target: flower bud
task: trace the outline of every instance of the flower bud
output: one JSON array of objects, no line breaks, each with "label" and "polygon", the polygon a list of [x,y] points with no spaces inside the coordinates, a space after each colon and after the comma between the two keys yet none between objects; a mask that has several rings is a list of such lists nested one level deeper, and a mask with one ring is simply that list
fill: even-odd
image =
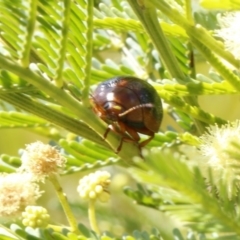
[{"label": "flower bud", "polygon": [[49,223],[50,217],[46,209],[40,206],[28,206],[27,208],[26,206],[25,212],[22,213],[22,218],[23,216],[22,222],[24,226],[28,226],[34,228],[45,228]]},{"label": "flower bud", "polygon": [[81,179],[80,179],[78,188],[77,189],[81,198],[90,200],[91,199],[98,199],[103,202],[105,202],[109,200],[110,195],[107,189],[110,183],[110,175],[108,172],[104,171],[98,171],[90,174]]}]

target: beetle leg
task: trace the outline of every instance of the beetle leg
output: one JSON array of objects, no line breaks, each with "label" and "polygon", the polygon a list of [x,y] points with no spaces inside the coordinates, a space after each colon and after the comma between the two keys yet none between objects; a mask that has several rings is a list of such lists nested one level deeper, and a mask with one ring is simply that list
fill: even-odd
[{"label": "beetle leg", "polygon": [[123,123],[119,121],[118,124],[118,125],[120,129],[120,133],[124,133],[126,132],[131,136],[129,136],[126,134],[122,134],[122,139],[121,137],[120,143],[117,149],[117,151],[118,153],[121,149],[124,141],[127,142],[137,142],[141,139],[140,138],[137,132],[134,130],[130,128],[126,125]]},{"label": "beetle leg", "polygon": [[[124,141],[125,142],[133,142],[138,143],[140,139],[140,138],[137,132],[123,123],[119,121],[118,123],[118,127],[117,127],[114,125],[110,124],[103,135],[104,139],[106,139],[109,132],[111,130],[115,132],[120,133],[122,136],[118,147],[117,148],[116,153],[118,153],[121,149]],[[152,137],[142,142],[145,143],[145,142],[147,143],[142,146],[145,146],[153,137],[152,135]],[[129,135],[122,133],[126,133],[126,131]]]},{"label": "beetle leg", "polygon": [[108,125],[108,127],[105,132],[103,136],[104,139],[106,139],[108,134],[110,130],[113,130],[113,126],[112,125]]},{"label": "beetle leg", "polygon": [[140,138],[138,133],[136,132],[138,131],[136,131],[130,127],[126,126],[126,128],[125,126],[126,130],[128,133],[132,138],[135,142],[139,142]]},{"label": "beetle leg", "polygon": [[141,139],[140,138],[137,132],[130,127],[129,127],[125,124],[121,122],[118,122],[119,128],[120,126],[121,133],[126,133],[126,132],[130,135],[125,134],[123,135],[123,139],[128,142],[137,142]]},{"label": "beetle leg", "polygon": [[123,136],[120,141],[120,143],[116,151],[116,153],[119,153],[122,147],[124,138]]},{"label": "beetle leg", "polygon": [[[120,133],[122,135],[125,130],[124,126],[122,126],[119,124],[120,129],[116,128],[116,126],[112,125],[111,123],[106,130],[103,136],[104,138],[105,139],[106,139],[109,132],[111,130],[115,132]],[[117,148],[116,153],[117,153],[121,150],[123,142],[125,139],[125,137],[121,137],[121,139],[118,147]],[[123,132],[120,131],[124,130],[123,131]]]},{"label": "beetle leg", "polygon": [[143,141],[139,144],[140,148],[141,148],[148,144],[154,137],[154,133],[152,133],[152,135],[147,139]]}]

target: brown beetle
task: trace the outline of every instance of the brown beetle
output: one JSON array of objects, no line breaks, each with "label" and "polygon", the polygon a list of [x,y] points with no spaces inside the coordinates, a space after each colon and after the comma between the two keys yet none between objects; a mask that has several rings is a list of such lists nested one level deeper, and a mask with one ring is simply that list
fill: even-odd
[{"label": "brown beetle", "polygon": [[119,76],[100,83],[92,94],[92,98],[94,105],[94,112],[109,125],[104,135],[105,139],[110,129],[119,133],[122,135],[122,139],[117,150],[118,153],[121,149],[123,141],[127,141],[140,142],[140,137],[138,133],[150,136],[150,137],[139,144],[139,147],[142,147],[149,143],[159,129],[163,115],[161,100],[156,91],[149,83],[138,78],[126,76]]}]

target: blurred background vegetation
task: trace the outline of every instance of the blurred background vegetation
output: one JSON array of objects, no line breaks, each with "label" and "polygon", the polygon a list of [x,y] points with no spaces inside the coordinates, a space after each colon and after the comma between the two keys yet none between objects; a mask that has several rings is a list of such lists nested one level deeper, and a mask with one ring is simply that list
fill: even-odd
[{"label": "blurred background vegetation", "polygon": [[[0,138],[1,172],[13,172],[21,163],[20,157],[25,144],[39,140],[58,147],[67,158],[68,164],[60,181],[78,221],[89,227],[87,209],[87,203],[80,200],[76,191],[78,182],[81,177],[97,169],[107,169],[112,175],[110,203],[97,205],[97,218],[101,232],[108,231],[118,238],[124,234],[131,235],[135,230],[149,232],[149,236],[133,234],[135,239],[148,239],[150,235],[161,239],[159,234],[150,234],[153,228],[158,229],[166,239],[238,239],[238,229],[237,217],[232,220],[232,228],[228,226],[216,214],[204,225],[204,217],[208,211],[204,203],[183,199],[183,204],[188,205],[189,209],[197,203],[203,208],[197,217],[185,210],[186,220],[175,210],[162,209],[161,204],[178,206],[180,199],[177,192],[184,195],[177,187],[165,186],[162,182],[154,189],[155,183],[137,177],[140,173],[132,173],[130,159],[139,153],[136,146],[129,144],[117,155],[113,152],[119,141],[119,135],[112,133],[105,143],[101,138],[107,125],[95,116],[88,101],[89,95],[97,84],[109,78],[120,75],[132,75],[150,82],[156,89],[163,100],[164,118],[159,132],[147,148],[160,155],[150,156],[149,162],[162,158],[162,151],[169,148],[171,157],[181,153],[178,147],[185,144],[196,147],[198,138],[209,125],[216,123],[220,125],[240,118],[239,97],[239,87],[235,87],[240,81],[232,70],[238,71],[239,61],[235,59],[231,53],[226,52],[220,40],[215,38],[213,31],[218,28],[217,15],[230,10],[238,10],[240,6],[236,1],[219,2],[215,1],[191,1],[185,0],[157,1],[111,0],[87,1],[81,0],[71,1],[17,0],[13,2],[9,0],[0,0],[0,67],[1,71],[0,82]],[[48,209],[53,223],[60,225],[67,223],[51,185],[47,183],[40,186],[46,192],[38,203]],[[197,24],[205,30],[202,39],[195,38],[189,32],[193,29],[198,32]],[[80,105],[73,105],[70,99],[64,99],[68,95],[73,97]],[[226,72],[235,75],[237,84],[227,77]],[[159,37],[165,39],[169,48],[165,53],[165,47]],[[220,58],[226,68],[221,72],[222,65],[217,66]],[[201,183],[196,191],[200,193],[205,186]],[[52,88],[44,87],[45,82],[51,82]],[[208,55],[208,49],[217,59],[211,60],[212,55]],[[166,195],[169,199],[164,199],[165,188],[169,188]],[[32,108],[30,101],[38,104]],[[58,116],[51,114],[51,110],[57,112]],[[44,107],[49,108],[49,112],[44,112]],[[227,201],[226,193],[222,198]],[[211,40],[204,42],[204,37]],[[217,49],[211,49],[214,44]],[[164,13],[165,8],[170,10]]]}]

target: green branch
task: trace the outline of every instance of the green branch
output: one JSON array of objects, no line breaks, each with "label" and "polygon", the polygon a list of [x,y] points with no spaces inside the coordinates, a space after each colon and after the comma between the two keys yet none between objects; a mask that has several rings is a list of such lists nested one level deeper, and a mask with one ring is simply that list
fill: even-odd
[{"label": "green branch", "polygon": [[93,16],[94,0],[88,0],[87,3],[87,26],[86,41],[87,39],[86,46],[86,53],[85,60],[86,64],[85,69],[84,86],[83,91],[83,95],[82,100],[84,105],[85,104],[87,107],[89,104],[89,91],[91,75],[92,60],[92,56],[93,34]]},{"label": "green branch", "polygon": [[[163,32],[158,21],[155,7],[146,5],[141,6],[138,1],[132,0],[128,0],[133,9],[142,23],[146,31],[149,35],[160,55],[168,70],[172,77],[176,79],[180,84],[186,84],[188,77],[184,75],[180,68],[179,64],[176,58],[173,54]],[[200,135],[203,131],[204,133],[205,125],[197,119],[192,119],[195,123]],[[197,98],[193,97],[186,97],[185,100],[188,103],[194,106],[198,106]]]},{"label": "green branch", "polygon": [[30,49],[31,51],[33,32],[34,34],[36,20],[37,14],[37,10],[38,0],[30,0],[29,3],[30,5],[28,15],[29,13],[28,18],[27,27],[25,31],[25,36],[24,43],[22,47],[21,58],[21,63],[23,67],[28,67],[29,65]]},{"label": "green branch", "polygon": [[[13,73],[22,78],[47,94],[57,101],[61,105],[67,108],[91,128],[101,137],[105,134],[107,127],[106,123],[105,123],[93,113],[93,111],[83,106],[80,102],[65,91],[56,87],[49,81],[40,76],[33,72],[29,69],[23,68],[16,63],[8,60],[4,57],[0,55],[0,67]],[[129,163],[131,163],[133,157],[140,154],[137,144],[131,143],[126,143],[128,144],[123,144],[123,148],[118,154],[120,157]],[[114,151],[118,149],[120,141],[122,137],[112,131],[110,131],[105,141],[109,144]]]},{"label": "green branch", "polygon": [[214,124],[216,123],[220,125],[228,123],[226,121],[220,118],[206,112],[196,106],[192,106],[188,104],[180,98],[166,93],[167,92],[161,92],[161,96],[164,100],[164,101],[168,103],[173,107],[175,107],[180,110],[188,114],[194,118],[199,120],[205,123],[210,124]]},{"label": "green branch", "polygon": [[142,23],[145,29],[145,30],[149,35],[151,39],[159,53],[165,65],[172,77],[177,79],[178,81],[182,80],[182,81],[186,78],[180,68],[177,60],[174,55],[173,55],[169,45],[164,35],[160,25],[158,21],[155,8],[147,6],[139,6],[138,1],[132,0],[128,0],[129,3]]},{"label": "green branch", "polygon": [[[94,27],[98,29],[112,29],[115,31],[119,30],[120,31],[125,31],[123,32],[131,31],[143,34],[145,34],[145,31],[140,21],[139,21],[132,19],[126,19],[118,17],[110,18],[112,17],[105,17],[102,19],[94,19]],[[178,36],[186,38],[187,36],[184,30],[180,27],[175,24],[170,24],[165,22],[161,22],[160,25],[166,35],[173,36]]]},{"label": "green branch", "polygon": [[190,0],[185,0],[185,6],[186,18],[188,19],[189,23],[194,24],[194,22],[192,10],[192,1]]},{"label": "green branch", "polygon": [[81,234],[80,230],[78,228],[78,224],[68,202],[66,194],[64,193],[62,188],[58,180],[56,175],[51,175],[53,176],[49,177],[49,181],[53,184],[55,190],[59,201],[63,209],[67,219],[71,228],[71,231],[78,234],[79,235]]},{"label": "green branch", "polygon": [[57,87],[62,87],[63,83],[62,77],[65,59],[66,57],[66,53],[68,38],[68,31],[70,19],[71,5],[71,0],[64,0],[64,8],[63,15],[62,28],[62,32],[60,44],[59,57],[56,72],[56,76],[54,80]]},{"label": "green branch", "polygon": [[103,140],[100,136],[99,136],[91,129],[87,126],[81,122],[77,120],[63,114],[47,106],[35,101],[30,98],[25,96],[22,94],[10,93],[12,94],[1,93],[0,96],[1,99],[14,105],[24,110],[42,118],[67,130],[83,137],[101,145],[108,147],[108,146]]},{"label": "green branch", "polygon": [[234,58],[232,54],[224,50],[223,44],[219,41],[216,40],[207,32],[208,31],[199,25],[193,26],[193,24],[189,24],[188,20],[185,18],[175,9],[162,0],[163,1],[155,0],[148,0],[149,4],[163,12],[170,20],[180,26],[187,31],[187,34],[193,38],[198,40],[199,41],[203,44],[207,44],[208,48],[220,56],[231,64],[238,69],[239,67],[239,61]]},{"label": "green branch", "polygon": [[165,93],[161,93],[162,91],[175,96],[182,97],[190,96],[203,95],[214,95],[239,94],[239,90],[238,92],[229,82],[225,81],[219,82],[215,82],[207,83],[203,81],[200,80],[203,79],[208,79],[207,77],[203,76],[199,79],[199,82],[190,82],[186,84],[185,85],[176,83],[174,84],[167,84],[169,83],[163,84],[158,84],[154,83],[153,86],[159,93],[161,95]]},{"label": "green branch", "polygon": [[221,61],[212,51],[212,50],[205,45],[203,44],[195,38],[191,38],[191,40],[195,47],[198,48],[211,65],[213,67],[221,74],[223,78],[231,84],[236,90],[240,91],[240,78],[236,75],[224,65]]}]

